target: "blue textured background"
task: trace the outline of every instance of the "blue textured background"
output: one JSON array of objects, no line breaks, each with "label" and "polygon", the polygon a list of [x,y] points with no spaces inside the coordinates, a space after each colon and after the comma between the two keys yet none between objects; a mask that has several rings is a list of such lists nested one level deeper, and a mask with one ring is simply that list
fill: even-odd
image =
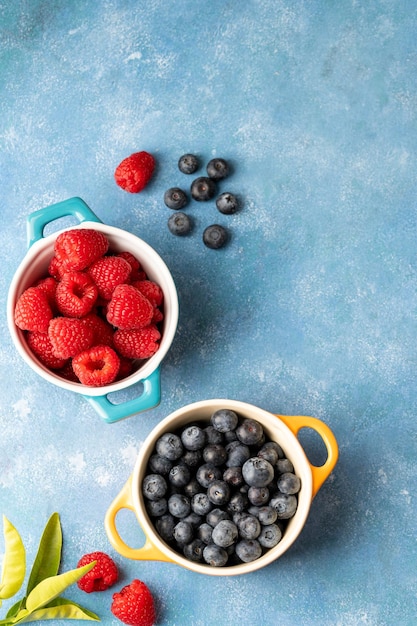
[{"label": "blue textured background", "polygon": [[[32,560],[44,523],[54,510],[60,512],[64,535],[64,568],[74,567],[81,554],[98,549],[111,553],[120,566],[123,584],[139,576],[156,594],[160,626],[262,625],[300,626],[412,626],[417,613],[416,536],[417,403],[416,378],[417,7],[413,1],[383,0],[300,1],[278,0],[146,1],[22,0],[0,2],[0,187],[1,191],[0,510],[20,529]],[[103,528],[104,513],[131,473],[142,441],[159,420],[186,403],[213,397],[228,397],[249,402],[276,413],[316,415],[330,425],[340,444],[340,462],[314,501],[306,527],[291,551],[267,568],[246,577],[223,579],[199,576],[171,564],[127,561],[112,551]],[[181,308],[178,333],[162,367],[163,398],[158,408],[116,424],[106,426],[83,398],[47,384],[26,367],[14,349],[7,330],[5,310],[8,285],[26,250],[25,221],[30,212],[75,195],[81,196],[104,222],[126,229],[146,240],[163,256],[177,284]],[[221,216],[213,205],[190,204],[187,210],[195,219],[195,234],[185,239],[172,237],[165,226],[169,211],[161,200],[166,187],[185,183],[176,166],[178,157],[189,150],[206,162],[215,155],[229,159],[235,172],[221,188],[240,194],[244,207],[234,216]],[[140,195],[129,195],[115,185],[112,174],[119,161],[132,152],[145,149],[158,158],[157,176]],[[202,228],[216,220],[230,226],[231,244],[219,251],[206,250],[201,241]],[[112,591],[87,597],[75,587],[69,595],[100,614],[103,624],[117,624],[109,609]],[[126,514],[125,531],[134,542],[142,537],[134,517]],[[304,443],[313,455],[318,445],[314,438]]]}]

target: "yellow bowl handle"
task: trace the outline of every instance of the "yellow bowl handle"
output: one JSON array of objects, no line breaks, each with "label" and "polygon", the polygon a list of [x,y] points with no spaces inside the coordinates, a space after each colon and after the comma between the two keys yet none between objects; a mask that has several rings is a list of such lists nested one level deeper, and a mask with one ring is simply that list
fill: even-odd
[{"label": "yellow bowl handle", "polygon": [[131,497],[132,491],[132,476],[130,476],[121,491],[116,497],[110,506],[106,514],[104,522],[107,535],[113,547],[123,556],[130,559],[140,560],[173,561],[169,558],[150,541],[149,537],[146,536],[145,544],[140,548],[132,548],[126,544],[120,536],[116,527],[116,516],[118,512],[124,508],[136,513]]},{"label": "yellow bowl handle", "polygon": [[314,497],[333,470],[338,460],[338,445],[334,434],[326,424],[317,418],[306,416],[289,416],[277,415],[290,429],[296,436],[301,429],[305,427],[311,428],[317,432],[321,437],[326,447],[328,456],[326,462],[321,466],[315,466],[310,463],[313,480],[313,490],[312,497]]}]

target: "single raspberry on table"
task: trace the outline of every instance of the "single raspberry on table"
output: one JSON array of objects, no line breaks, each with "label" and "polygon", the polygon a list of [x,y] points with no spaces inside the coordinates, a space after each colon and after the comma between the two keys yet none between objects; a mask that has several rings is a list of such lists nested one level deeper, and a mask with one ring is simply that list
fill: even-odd
[{"label": "single raspberry on table", "polygon": [[119,354],[128,358],[135,359],[143,359],[150,358],[159,348],[159,341],[161,334],[154,324],[141,329],[117,330],[114,334],[114,345]]},{"label": "single raspberry on table", "polygon": [[153,175],[155,167],[155,159],[151,154],[145,151],[141,151],[132,154],[121,162],[116,169],[114,175],[117,185],[126,191],[132,193],[137,193],[143,190]]},{"label": "single raspberry on table", "polygon": [[82,319],[59,316],[52,319],[49,324],[48,333],[55,355],[62,358],[71,358],[92,346],[94,335],[92,328],[85,324]]},{"label": "single raspberry on table", "polygon": [[74,356],[72,360],[72,366],[75,373],[81,383],[87,386],[100,387],[112,383],[117,377],[120,365],[120,359],[116,352],[109,346],[99,345],[90,348]]},{"label": "single raspberry on table", "polygon": [[96,563],[92,569],[80,579],[77,582],[78,587],[87,593],[98,591],[104,591],[113,585],[118,579],[118,570],[116,565],[111,557],[101,551],[97,551],[84,555],[78,562],[77,567],[82,567],[96,560]]},{"label": "single raspberry on table", "polygon": [[80,318],[90,313],[96,303],[99,291],[93,280],[87,273],[79,271],[70,271],[65,273],[56,288],[55,298],[58,311],[63,315]]},{"label": "single raspberry on table", "polygon": [[48,332],[48,327],[53,315],[47,296],[44,291],[36,287],[29,287],[21,294],[17,301],[15,306],[14,317],[15,324],[22,330],[44,332]]},{"label": "single raspberry on table", "polygon": [[99,231],[92,229],[86,229],[78,228],[65,231],[59,234],[56,239],[54,245],[54,251],[59,265],[63,267],[66,271],[71,270],[80,271],[85,269],[95,261],[105,254],[110,246],[107,237]]},{"label": "single raspberry on table", "polygon": [[135,578],[130,584],[122,588],[120,592],[114,593],[111,608],[112,613],[120,620],[124,623],[131,626],[153,626],[156,621],[156,614],[154,600],[150,590],[145,583]]},{"label": "single raspberry on table", "polygon": [[109,323],[118,328],[125,329],[142,328],[150,324],[153,317],[154,309],[153,305],[149,301],[139,290],[132,286],[127,284],[123,284],[117,286],[113,292],[112,297],[108,304],[106,317]]},{"label": "single raspberry on table", "polygon": [[129,262],[123,258],[118,256],[105,256],[96,261],[88,268],[87,272],[97,287],[100,296],[106,300],[110,300],[115,287],[128,281],[132,268]]},{"label": "single raspberry on table", "polygon": [[32,351],[45,366],[53,370],[58,370],[64,367],[67,364],[68,358],[60,358],[55,355],[48,333],[44,332],[29,332],[27,335],[27,341],[28,345]]}]

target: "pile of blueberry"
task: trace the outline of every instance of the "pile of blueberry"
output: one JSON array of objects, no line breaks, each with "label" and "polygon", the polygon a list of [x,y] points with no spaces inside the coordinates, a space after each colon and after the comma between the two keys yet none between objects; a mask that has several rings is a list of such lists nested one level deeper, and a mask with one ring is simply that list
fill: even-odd
[{"label": "pile of blueberry", "polygon": [[[218,192],[217,187],[218,181],[227,177],[230,171],[228,162],[221,158],[213,158],[206,166],[207,176],[199,176],[192,181],[190,188],[191,199],[201,202],[212,200]],[[171,187],[164,194],[164,202],[166,206],[176,212],[168,219],[168,228],[172,234],[182,236],[190,233],[193,226],[190,216],[181,211],[189,202],[189,198],[184,190],[179,187]],[[228,240],[228,231],[222,225],[212,224],[203,231],[203,242],[208,248],[217,249],[223,247]],[[239,209],[237,197],[229,192],[224,192],[217,196],[215,203],[219,212],[226,215],[234,214]],[[198,158],[192,154],[185,154],[178,160],[178,167],[181,172],[188,175],[194,174],[199,169],[200,165]]]},{"label": "pile of blueberry", "polygon": [[269,439],[260,423],[254,419],[238,416],[236,412],[225,408],[213,412],[209,422],[193,422],[174,432],[167,432],[158,438],[149,459],[142,485],[142,491],[147,512],[158,534],[170,547],[190,560],[217,567],[235,565],[256,560],[281,540],[288,520],[294,516],[298,505],[298,493],[301,487],[301,480],[294,472],[294,467],[278,443]]}]

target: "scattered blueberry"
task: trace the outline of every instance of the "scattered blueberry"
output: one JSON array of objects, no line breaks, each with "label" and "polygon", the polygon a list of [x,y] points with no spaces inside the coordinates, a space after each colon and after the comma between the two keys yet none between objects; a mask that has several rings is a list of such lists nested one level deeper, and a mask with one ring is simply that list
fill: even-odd
[{"label": "scattered blueberry", "polygon": [[214,249],[218,249],[224,246],[228,240],[228,232],[222,225],[214,224],[209,226],[204,230],[203,235],[203,241],[205,245],[209,248]]},{"label": "scattered blueberry", "polygon": [[192,228],[192,222],[189,216],[182,212],[178,212],[170,216],[168,220],[168,228],[172,234],[179,236],[184,236],[191,232]]},{"label": "scattered blueberry", "polygon": [[210,160],[206,167],[209,178],[216,180],[220,180],[225,178],[229,173],[229,166],[226,160],[221,158],[215,158]]},{"label": "scattered blueberry", "polygon": [[233,194],[229,192],[223,192],[216,200],[216,206],[219,211],[224,214],[228,215],[233,214],[238,210],[238,202],[237,197]]},{"label": "scattered blueberry", "polygon": [[199,161],[197,157],[193,154],[187,153],[180,157],[178,163],[178,167],[181,172],[185,174],[193,174],[198,170],[199,166]]},{"label": "scattered blueberry", "polygon": [[207,201],[213,198],[216,193],[217,188],[215,182],[211,178],[205,177],[199,177],[193,181],[191,185],[191,192],[192,198],[198,201]]},{"label": "scattered blueberry", "polygon": [[173,187],[164,192],[164,202],[167,207],[174,210],[178,210],[184,207],[187,203],[187,196],[183,190],[177,187]]}]

